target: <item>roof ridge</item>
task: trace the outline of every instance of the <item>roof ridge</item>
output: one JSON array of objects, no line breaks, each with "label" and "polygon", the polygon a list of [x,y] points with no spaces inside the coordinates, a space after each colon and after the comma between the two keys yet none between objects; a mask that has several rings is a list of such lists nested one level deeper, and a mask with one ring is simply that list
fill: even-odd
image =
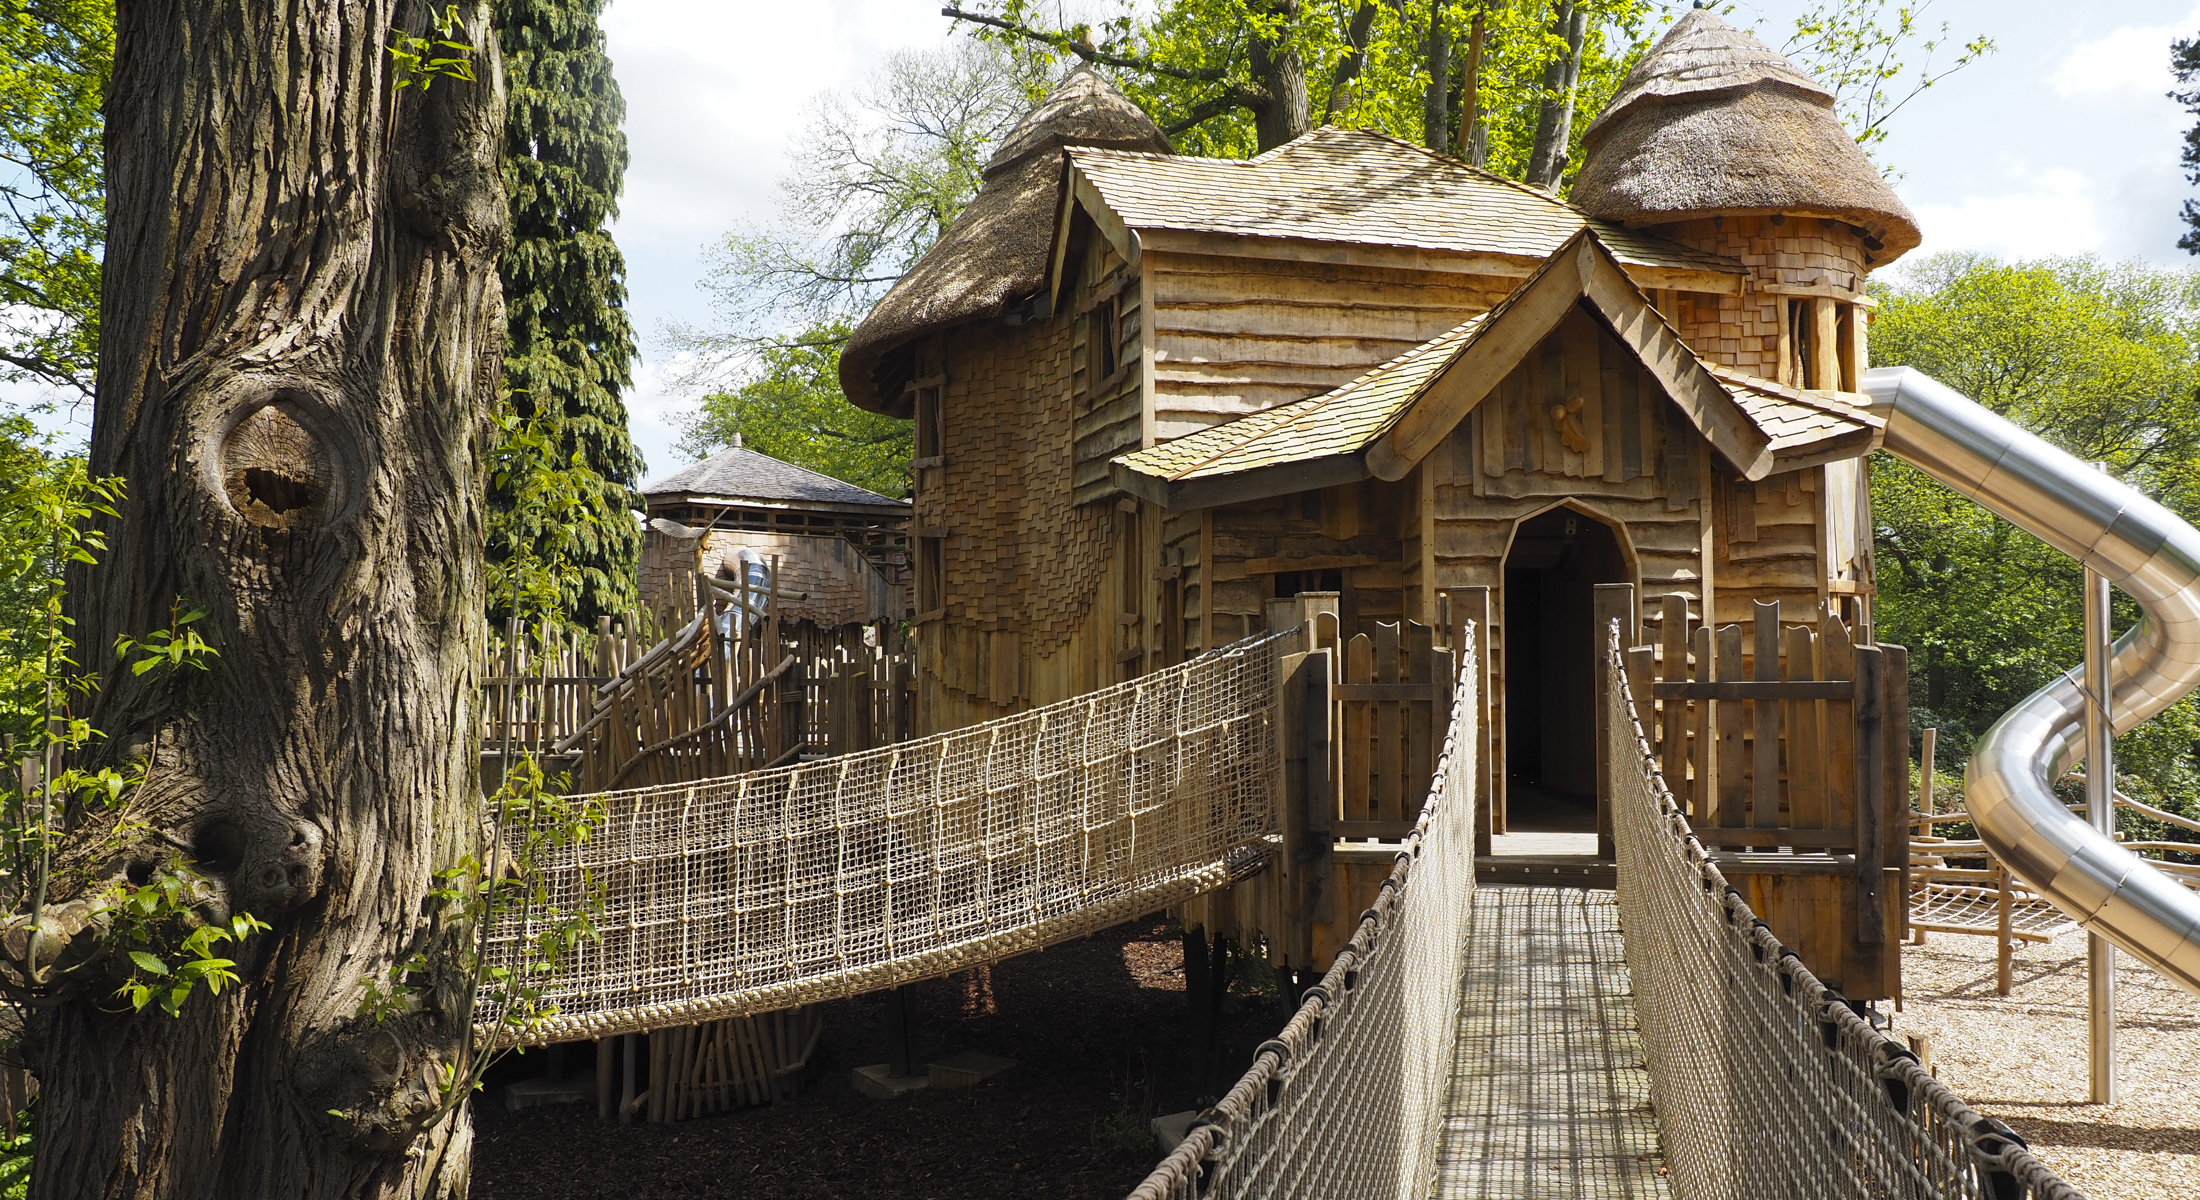
[{"label": "roof ridge", "polygon": [[[808,481],[812,480],[829,485],[833,489],[855,492],[882,504],[908,504],[907,500],[897,500],[829,474],[740,445],[731,445],[639,488],[644,495],[664,495],[682,491],[710,494],[695,485],[703,482],[713,464],[731,465],[746,454],[771,465],[772,469],[794,472]],[[868,503],[850,498],[843,503]]]}]

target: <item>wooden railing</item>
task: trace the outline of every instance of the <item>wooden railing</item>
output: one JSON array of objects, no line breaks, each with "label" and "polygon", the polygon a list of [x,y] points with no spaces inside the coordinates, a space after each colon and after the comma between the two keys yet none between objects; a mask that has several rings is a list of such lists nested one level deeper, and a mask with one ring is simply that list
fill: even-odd
[{"label": "wooden railing", "polygon": [[1780,625],[1778,604],[1758,603],[1749,630],[1735,624],[1716,629],[1691,621],[1685,596],[1660,597],[1660,644],[1630,648],[1626,664],[1639,715],[1669,783],[1723,874],[1749,891],[1748,901],[1822,978],[1837,981],[1853,999],[1875,999],[1899,994],[1898,950],[1905,919],[1907,832],[1891,805],[1906,807],[1908,730],[1905,651],[1899,646],[1856,643],[1836,615],[1825,614],[1816,631],[1805,625]]},{"label": "wooden railing", "polygon": [[488,786],[494,787],[493,767],[507,751],[546,755],[570,775],[572,789],[588,792],[692,781],[776,766],[808,756],[854,752],[907,737],[909,694],[906,650],[898,622],[827,627],[780,619],[780,603],[794,597],[760,584],[681,573],[657,612],[601,618],[593,637],[552,629],[499,640],[485,672],[483,744]]}]

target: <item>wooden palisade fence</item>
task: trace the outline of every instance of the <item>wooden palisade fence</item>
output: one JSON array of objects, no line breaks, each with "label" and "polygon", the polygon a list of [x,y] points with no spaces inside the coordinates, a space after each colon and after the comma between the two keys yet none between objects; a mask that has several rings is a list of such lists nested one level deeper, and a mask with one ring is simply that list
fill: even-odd
[{"label": "wooden palisade fence", "polygon": [[1629,649],[1626,664],[1640,719],[1673,792],[1685,802],[1694,832],[1752,907],[1822,977],[1856,1000],[1899,998],[1899,946],[1905,933],[1908,832],[1903,818],[1908,792],[1906,656],[1902,646],[1856,644],[1836,614],[1822,613],[1817,630],[1801,624],[1781,626],[1777,604],[1757,603],[1751,627],[1697,625],[1682,595],[1661,597],[1659,642]]},{"label": "wooden palisade fence", "polygon": [[655,613],[601,618],[592,638],[553,629],[508,639],[493,648],[485,680],[483,751],[492,760],[506,750],[546,755],[571,773],[573,790],[584,793],[692,781],[781,765],[804,756],[854,753],[907,735],[907,658],[898,622],[827,626],[779,617],[781,593],[766,587],[684,573],[675,577],[674,600]]}]

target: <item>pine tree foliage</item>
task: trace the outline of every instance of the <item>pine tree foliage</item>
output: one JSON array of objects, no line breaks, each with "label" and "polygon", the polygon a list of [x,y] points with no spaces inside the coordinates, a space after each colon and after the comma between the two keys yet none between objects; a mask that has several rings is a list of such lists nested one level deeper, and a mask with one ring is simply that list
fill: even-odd
[{"label": "pine tree foliage", "polygon": [[[499,0],[498,25],[509,92],[503,170],[511,217],[511,241],[500,262],[508,320],[505,378],[516,417],[553,413],[562,454],[602,479],[601,500],[577,538],[565,602],[569,615],[582,622],[633,606],[641,531],[629,509],[640,506],[634,487],[645,464],[630,437],[622,394],[630,379],[636,341],[625,309],[625,262],[609,231],[628,158],[623,102],[597,19],[605,0]],[[491,491],[492,510],[509,520],[514,508],[510,485]]]}]

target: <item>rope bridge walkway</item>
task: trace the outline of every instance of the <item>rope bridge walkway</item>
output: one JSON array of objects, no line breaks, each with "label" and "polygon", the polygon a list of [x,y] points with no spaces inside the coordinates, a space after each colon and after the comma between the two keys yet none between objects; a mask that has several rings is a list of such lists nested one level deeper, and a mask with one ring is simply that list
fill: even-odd
[{"label": "rope bridge walkway", "polygon": [[1624,1200],[1669,1196],[1619,928],[1619,911],[1612,892],[1537,887],[1484,887],[1475,894],[1470,940],[1479,950],[1470,956],[1462,986],[1450,1095],[1442,1115],[1436,1200],[1546,1200],[1558,1196]]},{"label": "rope bridge walkway", "polygon": [[596,939],[580,942],[543,989],[553,1015],[527,1024],[514,1041],[537,1045],[713,1021],[834,999],[932,977],[1087,935],[1225,885],[1264,864],[1278,778],[1276,656],[1301,636],[1297,630],[1240,642],[1138,680],[984,725],[797,766],[581,798],[601,806],[604,822],[545,868],[537,900],[490,931],[490,961],[516,969],[524,947],[597,898]]},{"label": "rope bridge walkway", "polygon": [[[1503,889],[1474,890],[1472,843],[1474,672],[1464,668],[1443,756],[1421,815],[1379,897],[1329,971],[1243,1076],[1132,1194],[1132,1200],[1571,1197],[1661,1195],[1640,1100],[1645,1079],[1670,1194],[1690,1200],[1779,1200],[1808,1195],[1994,1200],[2079,1200],[2004,1126],[1973,1111],[1775,939],[1694,840],[1636,720],[1614,624],[1605,705],[1619,864],[1616,904],[1626,967],[1610,962],[1611,934],[1586,905],[1559,951],[1566,892],[1522,905]],[[1432,1045],[1454,1066],[1448,1082],[1427,1069]],[[1630,1027],[1639,1027],[1641,1074],[1629,1060]],[[1547,953],[1507,943],[1544,942]]]},{"label": "rope bridge walkway", "polygon": [[[1616,895],[1475,887],[1477,673],[1470,626],[1462,631],[1459,680],[1428,794],[1386,878],[1326,973],[1240,1079],[1133,1193],[1134,1200],[1630,1196],[1771,1200],[1802,1195],[2077,1200],[2005,1127],[1972,1111],[1773,937],[1690,834],[1637,722],[1615,630],[1605,709],[1619,863]],[[1276,854],[1286,775],[1277,660],[1306,641],[1294,628],[1213,651],[1177,668],[1004,720],[868,752],[719,779],[593,796],[606,820],[547,869],[535,904],[491,931],[492,958],[516,966],[521,945],[595,898],[600,939],[583,943],[545,985],[553,1011],[519,1039],[538,1045],[766,1013],[924,979],[1088,934],[1248,877]]]}]

